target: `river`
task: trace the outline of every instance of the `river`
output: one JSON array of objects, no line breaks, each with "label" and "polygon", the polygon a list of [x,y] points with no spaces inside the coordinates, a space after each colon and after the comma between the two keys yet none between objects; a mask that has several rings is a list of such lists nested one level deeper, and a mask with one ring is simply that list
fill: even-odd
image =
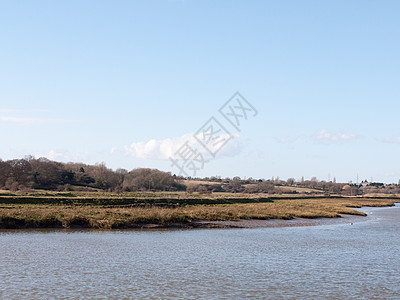
[{"label": "river", "polygon": [[238,299],[247,297],[257,299],[346,299],[350,298],[365,299],[400,299],[400,206],[388,208],[361,208],[370,215],[350,223],[331,225],[245,229],[214,229],[138,231],[114,231],[16,230],[0,231],[0,299],[190,299]]}]

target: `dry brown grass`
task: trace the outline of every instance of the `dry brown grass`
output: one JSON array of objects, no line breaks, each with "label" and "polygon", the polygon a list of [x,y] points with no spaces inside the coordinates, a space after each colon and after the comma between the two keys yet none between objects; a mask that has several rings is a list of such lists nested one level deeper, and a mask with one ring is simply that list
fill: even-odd
[{"label": "dry brown grass", "polygon": [[366,215],[349,207],[374,206],[389,206],[394,204],[397,200],[383,199],[364,199],[356,198],[334,199],[292,199],[278,200],[272,203],[242,204],[216,205],[200,205],[171,208],[161,207],[115,207],[111,208],[95,206],[72,206],[50,205],[24,205],[20,206],[10,205],[1,205],[0,210],[0,228],[25,228],[48,227],[58,227],[62,228],[77,227],[106,229],[119,228],[131,228],[140,227],[146,224],[155,224],[165,226],[173,224],[183,224],[190,225],[193,221],[200,220],[215,221],[247,219],[288,219],[299,218],[338,217],[342,214]]}]

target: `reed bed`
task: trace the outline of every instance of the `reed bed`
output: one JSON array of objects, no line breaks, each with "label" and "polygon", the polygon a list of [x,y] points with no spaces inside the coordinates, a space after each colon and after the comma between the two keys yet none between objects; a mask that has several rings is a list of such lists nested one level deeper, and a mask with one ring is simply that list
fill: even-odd
[{"label": "reed bed", "polygon": [[147,227],[152,224],[167,227],[176,225],[187,226],[195,226],[196,221],[228,221],[244,219],[282,219],[305,218],[330,218],[339,217],[343,214],[360,215],[366,215],[353,208],[365,206],[390,206],[399,200],[393,199],[340,198],[336,199],[325,198],[323,199],[284,199],[266,203],[227,204],[219,205],[193,205],[173,207],[160,207],[156,206],[142,207],[135,206],[131,207],[116,207],[60,205],[24,205],[0,204],[0,228],[89,228],[102,229],[135,228]]}]

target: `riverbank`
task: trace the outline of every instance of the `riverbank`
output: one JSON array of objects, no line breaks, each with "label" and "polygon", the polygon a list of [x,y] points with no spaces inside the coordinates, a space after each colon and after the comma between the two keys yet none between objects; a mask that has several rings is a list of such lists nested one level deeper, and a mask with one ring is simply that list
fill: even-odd
[{"label": "riverbank", "polygon": [[162,206],[123,206],[97,205],[33,204],[15,203],[3,201],[0,205],[0,229],[52,228],[81,228],[104,229],[153,228],[168,228],[179,227],[187,228],[238,227],[239,222],[251,222],[246,220],[282,220],[278,222],[298,219],[309,220],[321,218],[340,218],[344,215],[365,216],[366,214],[353,208],[368,206],[376,207],[391,206],[399,199],[365,198],[326,198],[290,199],[269,200],[265,202],[252,203],[192,205],[166,207]]}]

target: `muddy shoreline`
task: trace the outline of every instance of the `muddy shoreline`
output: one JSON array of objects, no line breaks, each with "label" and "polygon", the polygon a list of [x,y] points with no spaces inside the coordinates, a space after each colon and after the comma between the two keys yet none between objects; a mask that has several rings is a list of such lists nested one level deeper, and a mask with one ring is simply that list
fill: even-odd
[{"label": "muddy shoreline", "polygon": [[286,227],[313,226],[326,225],[348,224],[351,225],[354,223],[366,220],[367,216],[345,215],[341,215],[341,217],[333,218],[316,218],[312,219],[298,218],[287,220],[276,219],[262,220],[246,219],[235,221],[199,221],[195,222],[194,228],[263,228]]},{"label": "muddy shoreline", "polygon": [[198,220],[188,223],[159,224],[131,224],[131,226],[125,226],[109,229],[99,229],[76,225],[75,226],[65,227],[61,226],[39,227],[24,226],[9,228],[0,228],[0,231],[17,230],[80,230],[100,231],[105,230],[162,230],[185,229],[237,229],[241,228],[245,229],[260,228],[294,227],[305,226],[335,225],[342,224],[347,224],[351,225],[357,222],[365,221],[368,216],[348,215],[341,215],[341,217],[331,218],[318,218],[308,219],[304,218],[284,219],[269,219],[265,220],[249,219],[243,219],[235,221],[210,221]]}]

